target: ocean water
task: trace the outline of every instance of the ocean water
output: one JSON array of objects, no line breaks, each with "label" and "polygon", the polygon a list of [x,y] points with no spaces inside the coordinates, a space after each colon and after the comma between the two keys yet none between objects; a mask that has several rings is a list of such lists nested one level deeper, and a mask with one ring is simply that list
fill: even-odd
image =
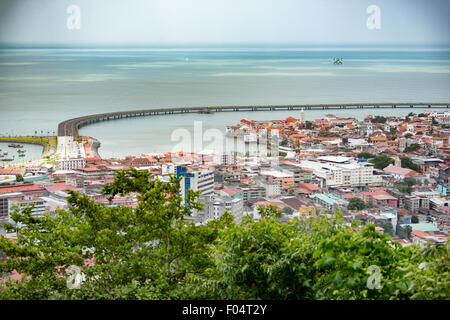
[{"label": "ocean water", "polygon": [[[187,106],[297,104],[387,102],[450,102],[450,50],[441,50],[383,48],[379,49],[272,49],[209,49],[149,50],[0,50],[0,135],[53,134],[59,122],[69,118],[90,114],[114,111]],[[104,122],[81,129],[81,134],[97,138],[103,143],[99,153],[104,157],[121,157],[125,155],[170,151],[176,143],[170,137],[184,128],[193,134],[194,121],[202,121],[203,130],[215,128],[224,131],[226,125],[236,124],[241,119],[283,119],[289,116],[298,117],[298,111],[218,113],[208,115],[192,114],[151,117]],[[361,119],[368,114],[406,115],[412,110],[342,110],[332,112],[340,116],[353,116]],[[305,119],[320,118],[331,111],[306,111]],[[332,65],[333,57],[343,58],[344,65]]]},{"label": "ocean water", "polygon": [[[18,157],[19,153],[17,152],[17,148],[8,147],[9,143],[0,142],[0,154],[4,156],[0,156],[0,165],[7,165],[11,163],[18,163],[29,160],[35,159],[40,157],[44,150],[43,146],[31,144],[27,144],[19,143],[24,147],[19,149],[26,151],[24,157]],[[4,161],[4,159],[15,159],[11,161]],[[3,154],[8,153],[5,155]]]}]

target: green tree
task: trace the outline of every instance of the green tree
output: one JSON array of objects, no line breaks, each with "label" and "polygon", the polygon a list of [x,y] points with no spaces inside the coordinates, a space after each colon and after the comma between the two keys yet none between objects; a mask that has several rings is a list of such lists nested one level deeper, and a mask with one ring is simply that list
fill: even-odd
[{"label": "green tree", "polygon": [[404,147],[406,148],[402,151],[407,153],[409,152],[413,152],[416,151],[422,147],[417,143],[414,143],[406,147]]},{"label": "green tree", "polygon": [[415,171],[419,173],[421,172],[420,166],[413,162],[410,158],[406,157],[402,157],[400,158],[401,162],[401,167],[403,168],[407,168]]},{"label": "green tree", "polygon": [[380,116],[375,116],[375,118],[371,119],[371,122],[374,123],[386,123],[387,119],[386,117]]},{"label": "green tree", "polygon": [[417,216],[413,215],[411,218],[411,223],[415,224],[419,223],[419,220]]},{"label": "green tree", "polygon": [[410,225],[406,225],[405,228],[406,237],[409,239],[411,238],[412,227]]},{"label": "green tree", "polygon": [[347,228],[343,223],[342,215],[338,214],[331,218],[324,217],[317,220],[310,219],[306,221],[294,220],[288,224],[283,224],[273,217],[273,208],[270,215],[262,213],[263,218],[257,222],[246,218],[241,225],[236,225],[223,231],[220,237],[221,241],[216,241],[211,248],[210,256],[214,257],[215,266],[202,275],[192,275],[192,291],[196,298],[204,299],[315,299],[315,280],[314,253],[321,241]]},{"label": "green tree", "polygon": [[16,177],[16,182],[23,182],[24,180],[23,176],[19,174],[18,174],[14,177]]},{"label": "green tree", "polygon": [[408,139],[409,138],[413,136],[413,134],[409,133],[407,133],[403,136]]},{"label": "green tree", "polygon": [[[322,241],[314,255],[317,260],[314,264],[319,270],[315,285],[319,288],[316,292],[316,296],[326,299],[389,299],[393,297],[400,299],[408,298],[408,281],[404,279],[405,272],[401,268],[401,263],[411,255],[410,248],[403,248],[400,244],[393,242],[391,236],[381,234],[375,230],[375,225],[370,224],[364,227],[358,232],[340,232]],[[369,267],[374,266],[379,270],[380,287],[369,287],[370,279]]]},{"label": "green tree", "polygon": [[[32,278],[18,285],[8,285],[4,293],[5,298],[36,299],[56,298],[61,299],[158,299],[179,298],[183,291],[182,283],[188,274],[203,271],[210,263],[206,251],[206,246],[217,237],[219,229],[233,224],[230,214],[226,214],[218,221],[213,221],[207,226],[195,226],[192,222],[185,219],[193,210],[201,209],[201,204],[195,201],[199,193],[189,190],[185,199],[179,196],[179,180],[172,176],[169,182],[150,180],[148,171],[134,170],[119,172],[114,179],[114,183],[104,188],[103,193],[111,199],[118,194],[136,193],[139,201],[138,207],[134,210],[128,207],[108,207],[94,202],[85,195],[80,195],[71,191],[68,200],[70,207],[69,211],[60,210],[55,218],[47,214],[42,218],[32,217],[30,208],[12,214],[13,221],[24,223],[28,228],[20,229],[7,224],[7,230],[19,232],[20,236],[17,243],[0,237],[0,250],[8,256],[6,262],[0,264],[0,272],[9,272],[14,269],[21,274],[28,275]],[[68,289],[66,269],[70,264],[82,268],[86,280],[78,290]],[[87,258],[95,260],[95,264],[88,267],[83,263]],[[86,247],[93,251],[82,251]]]},{"label": "green tree", "polygon": [[368,161],[374,164],[374,167],[381,170],[388,166],[390,164],[394,164],[395,162],[396,161],[392,158],[386,155],[380,155]]},{"label": "green tree", "polygon": [[362,152],[358,154],[357,157],[357,158],[361,159],[362,158],[367,159],[374,158],[375,156],[374,154],[367,152]]},{"label": "green tree", "polygon": [[400,191],[400,192],[405,193],[411,194],[412,190],[411,186],[402,184],[398,185],[397,185],[394,187]]},{"label": "green tree", "polygon": [[421,182],[418,180],[411,177],[408,177],[404,179],[403,182],[405,184],[408,186],[419,185],[421,185]]},{"label": "green tree", "polygon": [[349,202],[348,207],[347,205],[348,210],[362,210],[366,208],[366,204],[365,203],[361,198],[356,197],[350,199]]},{"label": "green tree", "polygon": [[[15,212],[11,218],[28,226],[22,230],[7,224],[8,231],[19,230],[17,243],[0,236],[0,250],[8,256],[0,265],[0,274],[16,269],[20,274],[32,276],[20,282],[8,281],[1,291],[0,299],[279,299],[450,299],[449,286],[449,245],[436,245],[430,248],[420,248],[416,245],[403,247],[389,236],[376,232],[374,224],[360,225],[354,221],[349,226],[338,210],[312,220],[295,219],[283,224],[279,218],[282,212],[273,206],[257,207],[261,217],[257,222],[246,215],[240,224],[235,224],[231,215],[226,213],[218,220],[211,221],[208,225],[197,226],[185,217],[202,207],[195,199],[199,194],[191,191],[183,198],[179,196],[180,181],[172,176],[169,182],[154,181],[146,171],[131,170],[118,173],[113,183],[102,191],[110,200],[116,195],[135,194],[140,202],[136,209],[128,207],[110,207],[96,203],[86,196],[70,192],[70,210],[59,210],[55,217],[47,215],[40,219],[31,215],[31,208]],[[86,276],[79,289],[68,289],[67,284],[68,266],[78,266]],[[372,288],[370,269],[373,265],[379,269],[380,287]],[[95,263],[86,264],[88,258]]]},{"label": "green tree", "polygon": [[283,209],[283,213],[290,215],[295,211],[290,207],[284,207]]},{"label": "green tree", "polygon": [[381,226],[384,230],[384,233],[390,235],[390,236],[394,236],[394,229],[391,223],[390,222],[386,222],[381,225]]},{"label": "green tree", "polygon": [[305,123],[305,128],[309,130],[313,129],[314,127],[314,123],[310,121],[307,120]]}]

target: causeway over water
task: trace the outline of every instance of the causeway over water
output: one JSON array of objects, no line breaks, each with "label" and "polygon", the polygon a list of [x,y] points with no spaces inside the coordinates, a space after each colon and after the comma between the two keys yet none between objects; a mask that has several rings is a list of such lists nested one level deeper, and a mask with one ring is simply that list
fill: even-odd
[{"label": "causeway over water", "polygon": [[256,106],[219,106],[197,107],[189,107],[167,108],[127,111],[96,114],[69,119],[62,122],[58,125],[58,136],[70,136],[77,138],[79,134],[78,130],[82,127],[102,121],[114,120],[118,119],[159,115],[169,115],[187,113],[199,113],[228,112],[261,111],[294,110],[324,110],[347,109],[370,109],[393,108],[418,108],[422,109],[427,108],[433,109],[449,108],[450,103],[429,103],[421,102],[419,103],[375,103],[345,104],[330,104],[308,105],[278,105]]}]

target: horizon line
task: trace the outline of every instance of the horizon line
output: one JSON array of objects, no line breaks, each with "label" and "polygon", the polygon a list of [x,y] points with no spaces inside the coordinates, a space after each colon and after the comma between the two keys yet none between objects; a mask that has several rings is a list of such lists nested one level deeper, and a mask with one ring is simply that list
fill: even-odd
[{"label": "horizon line", "polygon": [[450,49],[450,43],[412,43],[398,44],[366,43],[322,43],[320,44],[314,43],[230,43],[152,43],[131,43],[127,44],[107,43],[102,44],[94,43],[80,43],[76,44],[62,43],[24,43],[0,42],[0,49],[292,49],[370,49]]}]

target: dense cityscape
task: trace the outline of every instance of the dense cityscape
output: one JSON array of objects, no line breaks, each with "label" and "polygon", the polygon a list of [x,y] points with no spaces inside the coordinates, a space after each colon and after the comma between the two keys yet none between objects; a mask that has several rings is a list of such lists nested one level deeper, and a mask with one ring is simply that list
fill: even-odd
[{"label": "dense cityscape", "polygon": [[[332,212],[338,207],[349,223],[355,219],[365,223],[375,223],[379,232],[388,234],[405,246],[414,243],[422,245],[445,243],[448,237],[450,219],[449,154],[449,130],[450,114],[446,111],[427,111],[417,114],[411,112],[407,117],[369,116],[361,122],[352,117],[342,118],[329,114],[321,119],[305,122],[303,109],[298,118],[290,117],[284,120],[260,121],[243,119],[237,124],[227,126],[226,135],[244,141],[246,145],[256,143],[260,137],[270,136],[278,138],[279,159],[235,152],[217,154],[210,150],[193,153],[184,152],[128,156],[122,159],[101,159],[92,147],[92,138],[81,137],[82,157],[68,157],[39,165],[39,161],[32,161],[29,165],[7,166],[0,169],[0,208],[3,221],[13,223],[10,215],[16,205],[34,205],[33,215],[39,216],[48,211],[55,214],[58,208],[68,209],[66,189],[87,195],[96,202],[111,206],[123,205],[135,208],[137,204],[136,196],[116,197],[110,202],[99,190],[113,181],[115,172],[132,168],[150,171],[152,179],[168,180],[171,173],[182,179],[180,192],[186,195],[187,189],[201,192],[200,200],[204,205],[204,210],[193,212],[190,218],[197,224],[204,224],[213,219],[219,219],[225,211],[230,212],[238,224],[247,215],[256,220],[260,218],[257,210],[259,206],[274,206],[283,212],[282,219],[287,221],[293,218],[312,218]],[[13,233],[5,235],[13,239],[17,236]]]},{"label": "dense cityscape", "polygon": [[[450,41],[449,0],[378,0],[374,3],[360,0],[244,0],[62,0],[0,0],[0,318],[16,317],[26,310],[45,315],[105,316],[105,311],[132,313],[141,307],[145,317],[170,319],[299,317],[310,311],[323,316],[373,311],[393,314],[383,306],[393,306],[403,317],[420,310],[440,310],[437,302],[450,300]],[[27,309],[29,301],[40,302]]]}]

